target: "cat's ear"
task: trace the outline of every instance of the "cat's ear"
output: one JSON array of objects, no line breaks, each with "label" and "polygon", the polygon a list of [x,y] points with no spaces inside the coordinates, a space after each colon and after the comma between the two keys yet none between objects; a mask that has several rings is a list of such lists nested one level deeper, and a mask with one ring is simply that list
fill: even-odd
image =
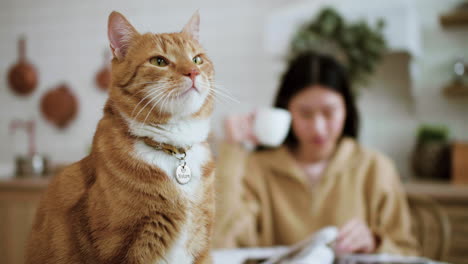
[{"label": "cat's ear", "polygon": [[109,15],[108,24],[108,37],[110,42],[110,46],[114,57],[120,60],[124,58],[127,52],[128,46],[129,41],[138,33],[135,29],[121,13],[114,11]]},{"label": "cat's ear", "polygon": [[188,22],[184,27],[182,31],[182,33],[184,33],[188,35],[194,39],[194,40],[199,41],[199,35],[200,17],[198,9],[192,16],[190,20]]}]

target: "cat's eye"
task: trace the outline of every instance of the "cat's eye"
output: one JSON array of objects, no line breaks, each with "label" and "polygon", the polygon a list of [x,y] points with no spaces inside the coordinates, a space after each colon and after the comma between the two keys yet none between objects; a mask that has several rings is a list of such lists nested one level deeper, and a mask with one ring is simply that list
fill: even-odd
[{"label": "cat's eye", "polygon": [[166,59],[162,57],[158,56],[156,57],[154,57],[150,59],[150,63],[156,66],[160,67],[164,67],[168,65],[168,63]]},{"label": "cat's eye", "polygon": [[199,65],[203,63],[203,60],[201,56],[196,56],[192,59],[195,64]]}]

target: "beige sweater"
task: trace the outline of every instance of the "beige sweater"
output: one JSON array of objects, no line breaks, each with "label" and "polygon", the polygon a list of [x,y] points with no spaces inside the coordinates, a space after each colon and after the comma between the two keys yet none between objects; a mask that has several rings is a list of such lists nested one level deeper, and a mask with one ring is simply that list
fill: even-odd
[{"label": "beige sweater", "polygon": [[239,146],[224,144],[221,148],[217,168],[217,212],[215,225],[214,248],[237,247],[257,247],[293,244],[305,238],[315,231],[323,227],[332,225],[340,227],[353,218],[359,218],[365,221],[381,240],[377,252],[418,255],[416,241],[411,234],[410,216],[405,194],[394,166],[390,160],[381,154],[365,148],[352,139],[346,138],[341,141],[322,178],[314,186],[310,185],[304,173],[284,146],[277,149],[248,153]]}]

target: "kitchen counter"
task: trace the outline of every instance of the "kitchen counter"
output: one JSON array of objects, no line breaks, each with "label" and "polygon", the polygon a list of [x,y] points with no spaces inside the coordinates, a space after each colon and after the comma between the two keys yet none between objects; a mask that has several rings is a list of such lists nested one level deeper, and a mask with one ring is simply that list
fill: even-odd
[{"label": "kitchen counter", "polygon": [[450,227],[450,235],[448,252],[445,261],[451,263],[464,264],[468,264],[468,185],[455,185],[448,182],[420,181],[410,181],[404,184],[405,189],[408,195],[423,195],[432,198],[439,206],[448,218]]},{"label": "kitchen counter", "polygon": [[[465,200],[468,199],[468,185],[454,185],[449,182],[439,181],[427,181],[412,180],[403,183],[405,190],[410,194],[417,194],[428,195],[440,199],[461,199]],[[41,190],[46,188],[51,178],[46,176],[41,178],[20,178],[0,179],[0,190],[4,191],[7,190]]]},{"label": "kitchen counter", "polygon": [[432,197],[438,200],[448,200],[446,199],[455,200],[461,200],[465,201],[468,200],[468,185],[456,185],[449,182],[439,181],[415,181],[414,180],[404,183],[404,187],[408,194],[423,195],[427,195]]},{"label": "kitchen counter", "polygon": [[40,190],[46,188],[51,178],[47,177],[42,177],[44,178],[19,178],[1,179],[0,182],[0,190],[21,190],[38,189]]},{"label": "kitchen counter", "polygon": [[[18,179],[17,178],[5,179],[0,179],[0,256],[2,256],[2,263],[9,264],[19,264],[24,262],[24,247],[41,195],[46,188],[49,182],[51,177],[46,177],[42,178]],[[417,181],[404,182],[404,187],[409,195],[425,195],[431,197],[438,202],[447,214],[451,222],[452,238],[449,257],[446,261],[459,264],[468,264],[468,186],[458,185],[454,185],[447,182]]]}]

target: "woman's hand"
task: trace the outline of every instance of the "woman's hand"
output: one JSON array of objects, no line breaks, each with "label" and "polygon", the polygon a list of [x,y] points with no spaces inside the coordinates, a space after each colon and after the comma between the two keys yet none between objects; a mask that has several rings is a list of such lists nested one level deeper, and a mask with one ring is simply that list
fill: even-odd
[{"label": "woman's hand", "polygon": [[258,141],[254,134],[253,128],[255,113],[250,113],[248,114],[241,114],[231,115],[226,118],[224,122],[225,136],[226,140],[230,143],[242,143],[249,142],[257,145]]},{"label": "woman's hand", "polygon": [[366,223],[359,219],[356,218],[351,220],[343,226],[340,230],[336,241],[335,248],[338,254],[353,253],[372,253],[376,249],[377,245],[377,239],[369,228]]}]

